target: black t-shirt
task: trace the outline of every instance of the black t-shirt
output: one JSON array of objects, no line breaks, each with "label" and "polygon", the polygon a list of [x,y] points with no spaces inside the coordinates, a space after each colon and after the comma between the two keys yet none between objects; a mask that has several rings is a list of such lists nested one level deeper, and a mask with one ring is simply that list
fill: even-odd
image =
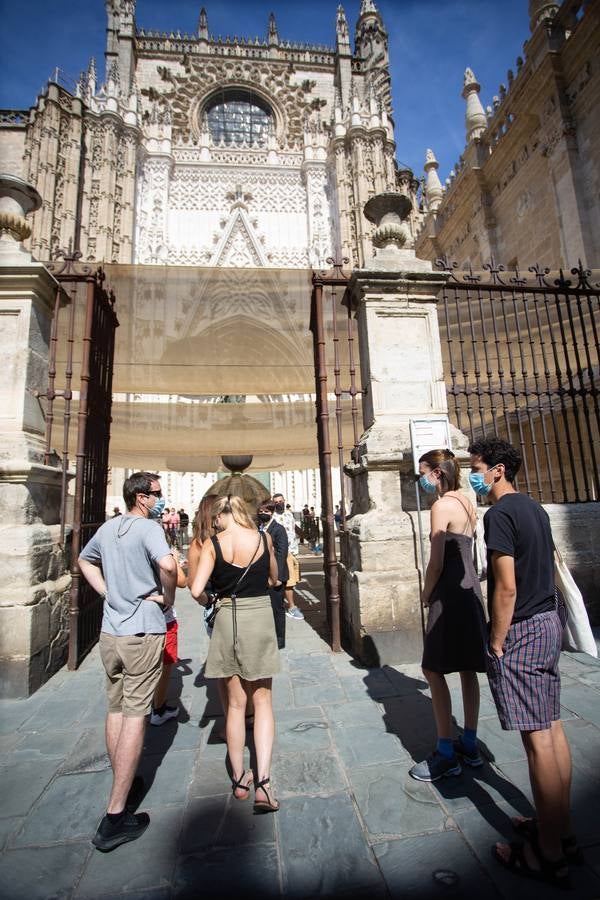
[{"label": "black t-shirt", "polygon": [[187,528],[189,524],[189,517],[187,513],[180,513],[180,524],[182,528]]},{"label": "black t-shirt", "polygon": [[503,495],[484,515],[484,533],[488,555],[487,577],[488,587],[488,610],[491,618],[495,582],[491,560],[492,550],[514,557],[517,595],[512,623],[555,608],[553,553],[554,545],[548,515],[540,505],[526,495],[516,492]]}]

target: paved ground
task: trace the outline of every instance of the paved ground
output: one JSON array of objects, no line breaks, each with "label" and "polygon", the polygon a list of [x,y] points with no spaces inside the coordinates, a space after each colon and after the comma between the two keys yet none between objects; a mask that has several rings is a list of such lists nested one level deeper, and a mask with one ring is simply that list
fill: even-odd
[{"label": "paved ground", "polygon": [[[76,674],[63,670],[28,701],[5,701],[0,704],[0,748],[2,752],[0,830],[0,896],[14,900],[80,898],[263,897],[473,898],[553,898],[555,891],[507,874],[491,859],[490,846],[501,835],[511,838],[509,815],[530,812],[526,765],[518,736],[501,732],[483,679],[480,735],[491,761],[483,768],[433,787],[410,779],[407,769],[431,750],[433,734],[430,698],[417,666],[363,670],[348,655],[332,655],[317,633],[323,610],[311,602],[321,595],[322,578],[315,560],[302,589],[306,623],[288,622],[288,645],[274,689],[278,735],[272,774],[282,809],[274,816],[253,816],[251,803],[233,802],[225,767],[225,747],[215,737],[222,724],[214,689],[201,675],[207,645],[197,608],[186,591],[180,591],[177,604],[181,625],[180,663],[172,689],[182,700],[179,720],[148,731],[143,771],[150,786],[142,807],[151,814],[151,826],[139,841],[102,855],[89,844],[109,795],[110,773],[103,742],[104,693],[101,667],[95,650]],[[575,757],[574,810],[576,828],[589,864],[574,873],[576,900],[600,897],[600,664],[589,657],[565,655],[562,660],[564,719]],[[458,701],[456,678],[451,688]]]}]

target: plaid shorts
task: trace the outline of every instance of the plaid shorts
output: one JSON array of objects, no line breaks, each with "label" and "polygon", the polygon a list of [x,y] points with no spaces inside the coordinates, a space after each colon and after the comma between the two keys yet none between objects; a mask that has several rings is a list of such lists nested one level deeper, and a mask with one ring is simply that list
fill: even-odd
[{"label": "plaid shorts", "polygon": [[555,610],[538,614],[513,624],[509,629],[504,646],[504,655],[498,659],[487,647],[486,655],[488,679],[502,729],[507,730],[530,731],[550,729],[552,721],[560,719],[560,676],[558,666],[560,655],[563,628]]}]

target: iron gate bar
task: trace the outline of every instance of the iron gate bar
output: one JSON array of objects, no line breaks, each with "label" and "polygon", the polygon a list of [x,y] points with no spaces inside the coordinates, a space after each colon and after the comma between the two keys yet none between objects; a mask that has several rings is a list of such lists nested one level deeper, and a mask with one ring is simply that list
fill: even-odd
[{"label": "iron gate bar", "polygon": [[79,628],[79,598],[81,575],[78,563],[78,558],[82,548],[81,535],[81,517],[85,456],[85,442],[88,411],[88,392],[90,376],[91,335],[93,322],[94,302],[94,283],[88,281],[86,287],[86,312],[81,373],[80,379],[81,383],[77,422],[77,438],[74,512],[72,532],[71,588],[70,592],[68,669],[77,669],[79,646],[78,636]]},{"label": "iron gate bar", "polygon": [[[61,534],[63,542],[67,516],[66,512],[73,369],[78,284],[85,285],[85,322],[82,343],[83,352],[77,423],[77,440],[75,458],[75,493],[73,507],[72,538],[70,571],[72,579],[69,601],[69,634],[68,667],[74,670],[98,639],[102,610],[102,599],[80,576],[78,558],[81,548],[104,521],[110,432],[115,330],[119,323],[114,310],[115,296],[103,286],[105,276],[101,268],[88,264],[78,264],[82,253],[59,251],[62,262],[47,263],[48,268],[62,286],[69,285],[70,301],[69,319],[66,342],[65,389],[57,392],[53,383],[47,394],[49,406],[58,397],[64,397],[61,517]],[[53,323],[54,347],[50,355],[50,370],[55,380],[58,336],[58,315]],[[47,427],[46,452],[51,455],[53,414]]]},{"label": "iron gate bar", "polygon": [[[328,272],[313,272],[310,329],[313,335],[313,347],[315,371],[317,437],[321,486],[325,591],[327,619],[330,631],[332,651],[337,652],[341,651],[339,583],[332,482],[331,444],[329,426],[327,344],[325,331],[323,291],[326,286],[331,290],[332,327],[334,358],[334,389],[342,502],[342,510],[346,504],[343,479],[344,454],[342,421],[343,417],[342,403],[341,366],[339,346],[337,287],[346,288],[349,279],[342,271],[342,266],[347,260],[337,263],[332,260],[326,260],[333,268]],[[356,394],[354,357],[351,351],[351,388]]]},{"label": "iron gate bar", "polygon": [[331,449],[329,431],[329,419],[327,389],[327,373],[323,310],[323,283],[313,275],[313,284],[311,318],[315,364],[316,394],[316,414],[322,505],[323,539],[326,609],[331,638],[331,646],[334,653],[341,650],[339,609],[340,605],[338,572],[332,511],[333,505],[331,471]]},{"label": "iron gate bar", "polygon": [[547,489],[553,502],[587,502],[600,499],[600,475],[596,445],[600,416],[597,380],[600,353],[597,324],[600,302],[600,284],[590,284],[591,273],[580,264],[570,272],[578,278],[575,285],[558,269],[559,277],[550,283],[548,269],[533,265],[525,277],[516,269],[511,274],[493,261],[484,265],[485,275],[471,271],[457,272],[457,263],[444,259],[436,264],[451,274],[443,293],[444,316],[440,324],[446,331],[447,354],[450,383],[447,387],[449,404],[459,428],[475,438],[492,430],[520,446],[524,461],[521,477],[525,479],[527,492],[543,501]]}]

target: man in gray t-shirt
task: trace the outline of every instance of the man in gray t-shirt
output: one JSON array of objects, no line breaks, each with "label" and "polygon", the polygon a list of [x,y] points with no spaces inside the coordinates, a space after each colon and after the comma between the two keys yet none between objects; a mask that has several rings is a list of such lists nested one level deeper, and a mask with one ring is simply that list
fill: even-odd
[{"label": "man in gray t-shirt", "polygon": [[134,814],[127,809],[128,796],[132,787],[143,744],[146,718],[151,709],[152,698],[161,673],[165,630],[164,609],[173,605],[177,573],[176,563],[166,542],[160,518],[164,504],[158,476],[147,472],[136,472],[125,481],[123,492],[127,513],[104,523],[83,549],[79,558],[80,571],[95,591],[104,596],[104,611],[99,645],[102,660],[107,676],[108,710],[106,724],[107,748],[113,770],[113,783],[107,811],[92,842],[100,850],[106,851],[142,835],[150,821],[146,813]]}]

